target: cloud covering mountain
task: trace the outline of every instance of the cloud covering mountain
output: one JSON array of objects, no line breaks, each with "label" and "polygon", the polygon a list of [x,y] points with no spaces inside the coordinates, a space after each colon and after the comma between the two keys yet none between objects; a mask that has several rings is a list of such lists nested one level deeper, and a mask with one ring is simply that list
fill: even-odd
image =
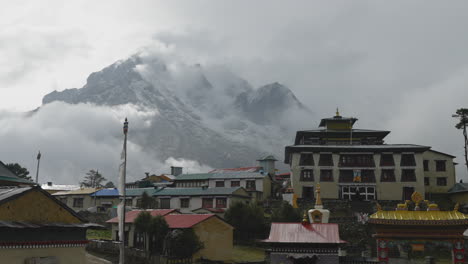
[{"label": "cloud covering mountain", "polygon": [[[31,144],[19,144],[21,149],[35,145],[44,155],[40,178],[69,183],[76,182],[89,168],[98,169],[110,179],[115,180],[122,145],[121,124],[124,118],[128,117],[130,122],[129,145],[129,178],[139,178],[147,171],[158,173],[167,172],[170,165],[184,166],[186,171],[193,172],[225,167],[250,166],[256,164],[255,160],[268,153],[272,153],[282,159],[283,147],[291,141],[296,127],[290,125],[311,113],[288,88],[278,83],[271,83],[255,89],[246,81],[227,69],[220,66],[187,65],[182,61],[142,52],[125,60],[119,61],[89,76],[84,87],[52,92],[43,97],[43,105],[36,111],[26,114],[3,114],[2,122],[8,127],[16,126],[4,135],[19,143],[22,137],[29,139]],[[22,161],[22,157],[13,155],[10,159]],[[37,126],[36,133],[32,133],[32,126]],[[25,162],[32,168],[33,160]],[[25,148],[17,153],[26,153]],[[14,133],[17,129],[23,132]]]}]

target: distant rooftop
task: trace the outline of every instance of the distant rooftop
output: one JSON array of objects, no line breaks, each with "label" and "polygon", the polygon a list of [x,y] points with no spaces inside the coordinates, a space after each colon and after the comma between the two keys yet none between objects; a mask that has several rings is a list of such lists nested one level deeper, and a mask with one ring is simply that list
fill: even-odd
[{"label": "distant rooftop", "polygon": [[182,174],[178,176],[175,180],[177,183],[177,181],[186,180],[198,180],[219,179],[230,179],[234,178],[241,179],[248,179],[263,178],[267,176],[267,173],[256,172],[244,171],[229,171],[225,170],[222,172],[207,173],[189,174]]}]

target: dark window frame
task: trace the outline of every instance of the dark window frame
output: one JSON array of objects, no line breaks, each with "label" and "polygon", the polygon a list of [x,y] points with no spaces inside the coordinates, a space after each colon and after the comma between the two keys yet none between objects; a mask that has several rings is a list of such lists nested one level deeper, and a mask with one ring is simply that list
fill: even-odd
[{"label": "dark window frame", "polygon": [[225,198],[216,198],[216,200],[215,204],[216,208],[227,208],[227,198],[223,197]]},{"label": "dark window frame", "polygon": [[314,166],[314,162],[313,153],[301,153],[300,156],[299,166]]},{"label": "dark window frame", "polygon": [[394,169],[382,169],[381,172],[381,176],[380,181],[383,182],[396,182],[395,171]]},{"label": "dark window frame", "polygon": [[333,182],[334,180],[333,174],[333,170],[329,169],[323,169],[321,170],[320,171],[320,181],[327,182]]},{"label": "dark window frame", "polygon": [[395,166],[394,158],[393,154],[387,153],[382,153],[380,159],[380,166]]},{"label": "dark window frame", "polygon": [[402,169],[401,172],[401,182],[415,182],[417,181],[416,177],[416,173],[414,169]]},{"label": "dark window frame", "polygon": [[424,177],[424,184],[425,186],[429,186],[430,184],[430,177]]},{"label": "dark window frame", "polygon": [[333,157],[331,153],[321,153],[319,157],[319,166],[334,166]]},{"label": "dark window frame", "polygon": [[400,162],[400,166],[405,167],[412,167],[416,166],[415,155],[412,153],[402,153],[401,156]]},{"label": "dark window frame", "polygon": [[310,182],[315,180],[314,177],[314,171],[311,169],[302,169],[300,173],[300,181],[306,182]]},{"label": "dark window frame", "polygon": [[429,171],[429,160],[423,160],[423,167],[424,171]]},{"label": "dark window frame", "polygon": [[83,208],[84,204],[84,198],[73,198],[73,207],[79,208]]},{"label": "dark window frame", "polygon": [[190,208],[190,198],[180,198],[180,207],[183,208]]},{"label": "dark window frame", "polygon": [[202,198],[202,208],[213,208],[213,198],[208,198],[204,197],[206,198]]},{"label": "dark window frame", "polygon": [[215,181],[215,187],[225,187],[225,182],[223,181]]},{"label": "dark window frame", "polygon": [[438,172],[442,172],[446,171],[446,160],[435,160],[436,164],[436,171]]},{"label": "dark window frame", "polygon": [[437,177],[437,178],[436,182],[437,186],[447,186],[447,177]]},{"label": "dark window frame", "polygon": [[[160,198],[159,201],[159,205],[160,209],[170,209],[170,204],[171,198]],[[168,206],[166,206],[166,202],[165,204],[166,201]]]},{"label": "dark window frame", "polygon": [[231,181],[230,185],[232,186],[230,187],[239,187],[240,185],[240,181]]},{"label": "dark window frame", "polygon": [[256,190],[256,180],[247,180],[246,183],[246,189],[249,190]]}]

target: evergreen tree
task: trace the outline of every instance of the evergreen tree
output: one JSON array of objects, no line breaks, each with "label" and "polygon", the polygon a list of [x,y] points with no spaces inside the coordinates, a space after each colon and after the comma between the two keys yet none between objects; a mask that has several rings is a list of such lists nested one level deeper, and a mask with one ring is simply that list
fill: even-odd
[{"label": "evergreen tree", "polygon": [[155,199],[147,194],[146,192],[143,192],[140,202],[140,206],[139,207],[143,209],[150,209],[155,208],[157,207],[157,203]]},{"label": "evergreen tree", "polygon": [[97,188],[101,188],[104,187],[103,184],[103,182],[108,181],[96,170],[91,169],[86,175],[84,179],[80,184],[81,187]]},{"label": "evergreen tree", "polygon": [[244,240],[248,240],[259,237],[263,237],[265,235],[267,227],[267,222],[265,217],[263,208],[253,203],[249,204],[240,202],[232,204],[225,214],[225,220],[232,225],[235,229],[235,234],[236,239]]},{"label": "evergreen tree", "polygon": [[468,171],[468,137],[467,133],[468,119],[468,109],[466,108],[461,108],[456,110],[456,114],[453,115],[453,117],[459,118],[459,122],[454,126],[458,129],[462,129],[463,131],[464,140],[465,160],[465,164]]},{"label": "evergreen tree", "polygon": [[4,165],[17,176],[24,179],[28,180],[32,180],[30,176],[27,175],[29,175],[29,171],[25,168],[20,165],[21,164],[15,163],[9,163]]},{"label": "evergreen tree", "polygon": [[174,256],[182,258],[190,258],[198,251],[203,248],[203,244],[193,230],[194,229],[177,229],[168,233],[168,234],[165,240],[165,248],[164,252],[170,256]]},{"label": "evergreen tree", "polygon": [[279,207],[274,209],[273,210],[271,218],[272,222],[300,222],[302,219],[301,214],[299,210],[294,208],[286,201],[282,201]]}]

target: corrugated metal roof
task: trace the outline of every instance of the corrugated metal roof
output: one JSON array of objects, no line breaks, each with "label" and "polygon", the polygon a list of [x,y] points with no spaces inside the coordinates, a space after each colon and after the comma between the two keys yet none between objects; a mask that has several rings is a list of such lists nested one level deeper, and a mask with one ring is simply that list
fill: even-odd
[{"label": "corrugated metal roof", "polygon": [[46,183],[41,185],[41,188],[45,190],[54,190],[67,191],[76,190],[80,188],[78,185],[66,185],[54,184],[50,185]]},{"label": "corrugated metal roof", "polygon": [[453,220],[463,220],[468,219],[468,216],[458,211],[410,211],[401,210],[397,211],[379,211],[371,215],[369,219],[384,220],[407,220],[426,221],[430,221]]},{"label": "corrugated metal roof", "polygon": [[197,224],[210,218],[216,216],[213,214],[170,214],[165,216],[165,219],[171,229],[172,228],[176,229],[183,228],[190,228]]},{"label": "corrugated metal roof", "polygon": [[94,193],[98,190],[100,190],[97,188],[80,188],[80,189],[68,191],[62,191],[51,194],[54,196],[63,195],[73,195],[86,194],[90,194]]},{"label": "corrugated metal roof", "polygon": [[152,187],[150,188],[140,188],[130,189],[126,189],[126,196],[142,196],[145,191],[149,196],[153,196],[156,192],[160,191],[162,189]]},{"label": "corrugated metal roof", "polygon": [[0,188],[0,201],[2,201],[11,197],[15,195],[20,194],[27,191],[31,190],[34,187],[24,187],[20,188]]},{"label": "corrugated metal roof", "polygon": [[467,192],[468,190],[468,183],[456,183],[453,187],[448,190],[448,193],[452,193]]},{"label": "corrugated metal roof", "polygon": [[[174,209],[160,209],[156,210],[146,210],[153,216],[159,215],[163,215],[170,228],[189,228],[207,219],[213,217],[217,217],[213,214],[173,214],[178,211]],[[125,220],[126,223],[133,223],[137,217],[143,210],[135,210],[126,213]],[[116,217],[106,222],[108,223],[118,223],[118,217]]]},{"label": "corrugated metal roof", "polygon": [[[153,209],[149,210],[134,210],[130,211],[125,214],[125,223],[133,223],[134,221],[140,213],[145,211],[150,213],[152,216],[156,216],[160,215],[164,216],[173,213],[177,212],[177,210],[175,209]],[[107,221],[105,222],[110,223],[118,223],[118,216]]]},{"label": "corrugated metal roof", "polygon": [[35,183],[33,182],[19,177],[9,170],[4,163],[0,161],[0,180],[2,181],[6,181],[11,182],[28,184],[32,185]]},{"label": "corrugated metal roof", "polygon": [[76,228],[103,228],[104,226],[92,223],[77,224],[55,223],[32,223],[17,221],[14,222],[10,221],[0,221],[0,227],[15,228],[32,228],[51,227],[55,227]]},{"label": "corrugated metal roof", "polygon": [[232,194],[239,189],[243,188],[241,187],[224,187],[208,188],[204,188],[201,187],[197,188],[168,188],[162,189],[158,192],[155,193],[154,196],[193,196],[214,195],[230,195]]},{"label": "corrugated metal roof", "polygon": [[107,189],[102,189],[90,195],[93,196],[101,197],[104,196],[119,196],[119,192],[117,188],[111,188]]},{"label": "corrugated metal roof", "polygon": [[261,179],[267,176],[267,172],[263,174],[259,172],[237,171],[226,171],[224,172],[205,173],[193,174],[183,174],[176,177],[175,181],[188,180],[198,180],[219,179],[254,179],[259,178]]},{"label": "corrugated metal roof", "polygon": [[306,223],[308,224],[296,223],[272,223],[269,238],[262,242],[277,243],[332,243],[334,244],[345,243],[345,241],[341,240],[339,236],[339,229],[338,224],[326,223],[328,224],[314,224]]}]

